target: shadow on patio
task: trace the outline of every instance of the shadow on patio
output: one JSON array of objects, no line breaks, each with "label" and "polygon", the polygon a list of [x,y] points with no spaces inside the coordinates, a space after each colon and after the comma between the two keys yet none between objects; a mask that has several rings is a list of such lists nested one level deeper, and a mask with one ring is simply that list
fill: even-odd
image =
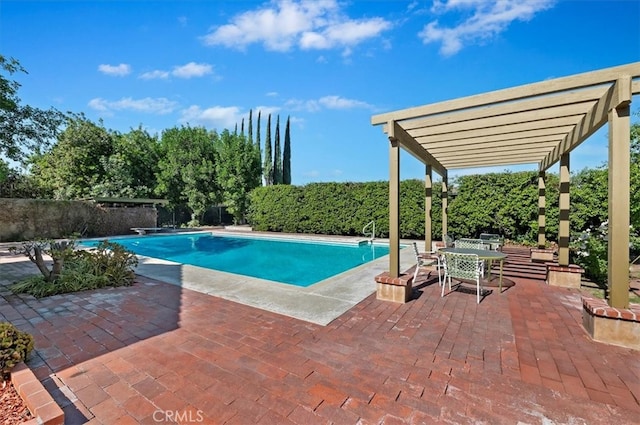
[{"label": "shadow on patio", "polygon": [[[168,423],[166,412],[177,412],[201,423],[275,424],[350,423],[548,423],[635,424],[640,414],[640,364],[637,351],[593,342],[581,326],[581,303],[579,291],[546,286],[535,268],[517,266],[518,251],[509,252],[504,276],[516,284],[501,294],[494,290],[478,305],[473,295],[456,291],[441,299],[436,275],[418,281],[417,297],[405,305],[378,301],[373,294],[325,327],[171,285],[141,278],[133,288],[95,291],[23,303],[9,299],[0,309],[5,318],[14,321],[22,317],[38,332],[39,354],[42,364],[31,365],[44,378],[47,365],[69,387],[71,396],[98,423]],[[86,354],[75,341],[79,339],[89,344]],[[121,346],[110,338],[123,331]],[[0,264],[4,276],[9,264]]]}]

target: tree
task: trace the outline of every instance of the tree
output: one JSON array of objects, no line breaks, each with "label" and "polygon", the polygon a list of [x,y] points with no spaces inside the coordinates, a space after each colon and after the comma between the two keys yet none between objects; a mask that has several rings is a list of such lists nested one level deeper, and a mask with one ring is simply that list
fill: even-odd
[{"label": "tree", "polygon": [[251,109],[249,113],[248,126],[248,141],[251,143],[253,143],[253,130],[252,115],[252,111]]},{"label": "tree", "polygon": [[261,173],[259,162],[260,155],[257,151],[256,146],[243,136],[233,135],[226,130],[217,137],[215,145],[218,156],[216,164],[216,173],[221,191],[221,198],[229,213],[233,215],[235,224],[242,223],[249,206],[249,193],[255,188],[261,185],[260,177]]},{"label": "tree", "polygon": [[164,131],[161,136],[159,170],[157,176],[158,184],[155,190],[156,194],[168,199],[172,208],[185,203],[191,211],[191,220],[190,225],[198,225],[207,208],[219,201],[219,189],[217,184],[215,172],[216,154],[213,142],[218,135],[209,132],[203,127],[195,127],[184,126],[180,128],[175,127]]},{"label": "tree", "polygon": [[273,184],[282,184],[282,170],[282,158],[280,144],[279,119],[279,115],[278,114],[277,119],[275,134],[275,139],[274,156],[273,160],[274,164],[273,171]]},{"label": "tree", "polygon": [[[32,152],[38,152],[49,146],[51,140],[55,139],[59,131],[59,127],[63,124],[65,115],[55,109],[43,110],[27,105],[20,105],[21,100],[17,94],[21,85],[17,82],[8,79],[0,73],[0,154],[14,161],[23,161]],[[11,75],[17,72],[27,73],[17,60],[0,55],[0,71]]]},{"label": "tree", "polygon": [[[261,116],[261,111],[259,111],[258,116],[257,122],[256,141],[256,145],[259,156],[259,168],[262,170],[262,161],[261,154],[262,156],[261,147],[261,134],[260,130],[261,130],[260,126]],[[262,171],[261,172],[262,175]]]},{"label": "tree", "polygon": [[290,136],[290,118],[288,115],[286,125],[284,143],[282,174],[283,174],[282,180],[283,184],[291,184],[291,159]]},{"label": "tree", "polygon": [[140,198],[148,198],[153,196],[153,191],[156,186],[156,173],[158,172],[159,148],[157,137],[151,135],[140,126],[136,129],[132,129],[129,133],[124,134],[114,133],[114,152],[109,156],[101,159],[105,174],[102,182],[94,187],[92,192],[94,196]]},{"label": "tree", "polygon": [[115,135],[103,127],[102,122],[93,123],[82,114],[68,116],[65,130],[59,136],[58,141],[49,152],[32,156],[30,160],[32,164],[32,172],[37,184],[47,193],[55,199],[73,199],[91,197],[93,188],[102,183],[105,177],[104,158],[109,158],[114,151]]},{"label": "tree", "polygon": [[263,169],[263,174],[265,181],[265,185],[268,186],[273,184],[273,163],[271,147],[271,114],[269,114],[267,124],[265,148],[264,154]]}]

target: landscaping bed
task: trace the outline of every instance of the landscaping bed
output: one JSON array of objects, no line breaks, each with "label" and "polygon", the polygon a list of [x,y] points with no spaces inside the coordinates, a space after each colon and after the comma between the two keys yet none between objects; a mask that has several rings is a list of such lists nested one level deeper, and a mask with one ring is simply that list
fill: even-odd
[{"label": "landscaping bed", "polygon": [[10,380],[4,380],[0,386],[0,424],[7,425],[11,425],[20,424],[29,420],[33,417],[32,416],[28,409],[26,404],[16,390]]}]

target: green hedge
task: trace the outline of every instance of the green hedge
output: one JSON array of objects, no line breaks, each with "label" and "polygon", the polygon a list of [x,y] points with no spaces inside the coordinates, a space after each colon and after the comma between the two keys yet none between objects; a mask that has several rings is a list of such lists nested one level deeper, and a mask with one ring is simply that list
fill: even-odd
[{"label": "green hedge", "polygon": [[[376,224],[376,237],[388,237],[389,226],[388,213],[388,182],[366,182],[364,183],[314,183],[303,186],[280,185],[260,187],[251,191],[251,204],[248,219],[254,230],[282,232],[361,236],[363,227],[373,220]],[[402,238],[424,238],[424,183],[418,180],[407,180],[400,183],[401,208],[400,215],[400,230]],[[440,198],[441,186],[435,183],[433,204],[434,238],[441,238],[441,205]]]},{"label": "green hedge", "polygon": [[[376,223],[376,237],[388,237],[388,182],[366,182],[362,183],[315,183],[304,186],[279,185],[260,187],[252,191],[248,219],[254,230],[282,232],[361,236],[363,227],[373,219]],[[448,213],[448,230],[452,237],[474,237],[483,232],[499,233],[510,239],[526,243],[537,242],[538,218],[538,172],[506,172],[481,175],[460,176],[451,186],[457,189],[455,196],[450,194]],[[403,180],[400,185],[400,238],[424,239],[424,206],[425,190],[423,180]],[[549,241],[557,240],[558,220],[558,177],[553,174],[547,174],[546,237]],[[441,183],[435,182],[432,191],[432,237],[437,240],[442,238]],[[579,209],[581,204],[577,203],[571,207]]]}]

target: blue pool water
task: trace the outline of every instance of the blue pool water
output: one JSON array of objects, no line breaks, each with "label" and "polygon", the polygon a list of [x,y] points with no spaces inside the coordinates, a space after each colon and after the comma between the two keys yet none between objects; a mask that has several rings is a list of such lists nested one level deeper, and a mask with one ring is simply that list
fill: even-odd
[{"label": "blue pool water", "polygon": [[[364,244],[359,246],[354,244],[339,244],[243,237],[216,236],[209,234],[184,234],[182,235],[159,235],[111,239],[137,254],[222,271],[306,287],[325,279],[388,254],[390,249],[386,245]],[[83,245],[96,246],[100,241],[84,241]]]}]

